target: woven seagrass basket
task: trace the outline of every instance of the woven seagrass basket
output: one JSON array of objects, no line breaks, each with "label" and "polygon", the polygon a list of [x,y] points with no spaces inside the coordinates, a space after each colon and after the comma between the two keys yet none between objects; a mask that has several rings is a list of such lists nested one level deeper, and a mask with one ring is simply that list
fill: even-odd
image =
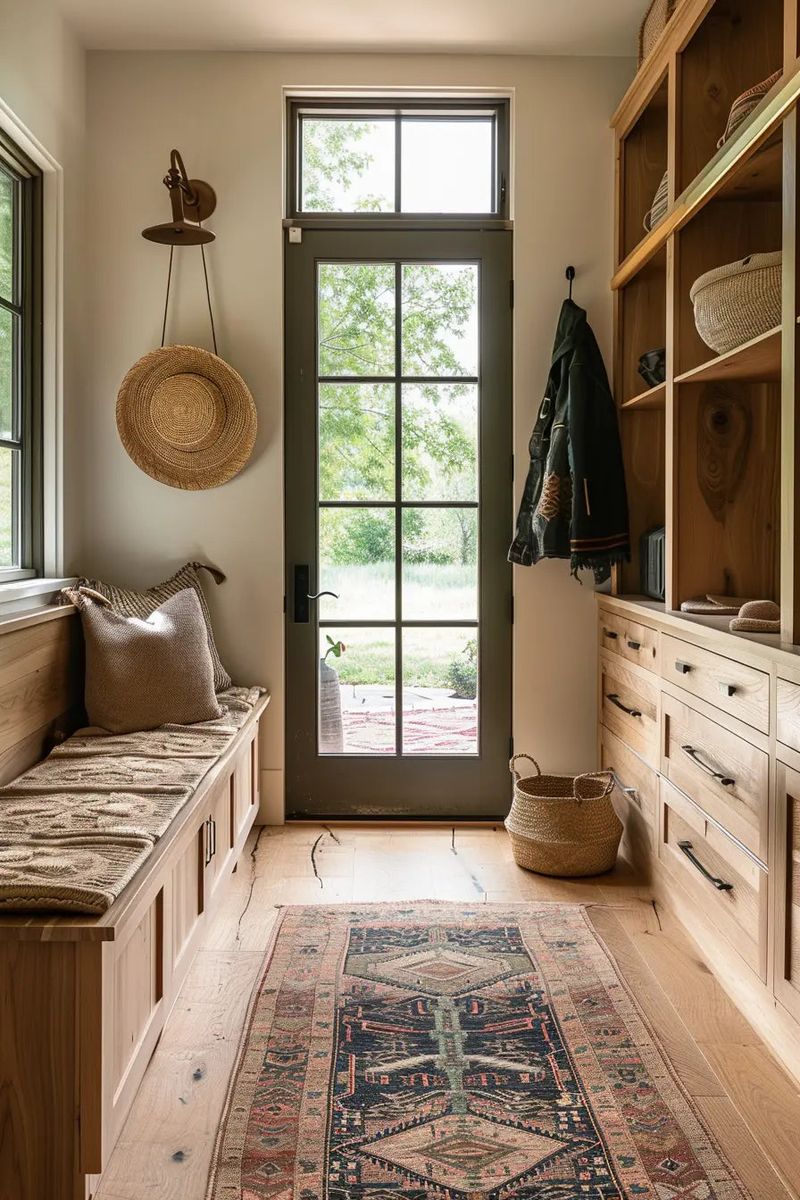
[{"label": "woven seagrass basket", "polygon": [[638,61],[640,67],[644,62],[671,18],[676,8],[677,0],[652,0],[642,21],[639,32]]},{"label": "woven seagrass basket", "polygon": [[[573,776],[543,774],[537,762],[530,755],[518,754],[510,760],[509,766],[514,779],[514,797],[509,814],[505,821],[516,863],[523,868],[549,876],[577,877],[604,873],[614,867],[623,828],[609,798],[615,781],[611,772],[591,773]],[[527,759],[537,770],[536,776],[521,777],[514,765],[520,759]]]},{"label": "woven seagrass basket", "polygon": [[714,269],[700,276],[689,289],[697,330],[704,343],[718,353],[725,353],[781,324],[782,252],[752,254],[744,259]]}]

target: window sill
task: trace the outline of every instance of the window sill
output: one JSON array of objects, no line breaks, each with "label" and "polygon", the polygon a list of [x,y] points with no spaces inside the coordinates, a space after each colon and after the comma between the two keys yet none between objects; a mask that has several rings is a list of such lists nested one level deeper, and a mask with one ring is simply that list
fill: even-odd
[{"label": "window sill", "polygon": [[61,589],[75,582],[75,577],[51,578],[38,577],[0,582],[0,619],[8,614],[38,606],[50,604]]}]

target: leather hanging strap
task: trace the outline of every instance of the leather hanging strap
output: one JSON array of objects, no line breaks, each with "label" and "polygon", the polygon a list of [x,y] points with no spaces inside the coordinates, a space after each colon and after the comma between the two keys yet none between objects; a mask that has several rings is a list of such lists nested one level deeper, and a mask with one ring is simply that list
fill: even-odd
[{"label": "leather hanging strap", "polygon": [[[218,355],[218,351],[214,317],[213,313],[204,244],[200,244],[206,295],[213,343],[214,353]],[[163,320],[162,324],[161,347],[164,347],[165,342],[173,263],[175,245],[170,245],[170,251]]]}]

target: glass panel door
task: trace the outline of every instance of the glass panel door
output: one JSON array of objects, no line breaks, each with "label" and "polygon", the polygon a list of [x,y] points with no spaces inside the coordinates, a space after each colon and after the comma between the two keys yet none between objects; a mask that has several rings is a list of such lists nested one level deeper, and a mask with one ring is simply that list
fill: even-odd
[{"label": "glass panel door", "polygon": [[505,555],[511,520],[509,234],[305,231],[301,245],[287,244],[287,413],[287,778],[290,815],[429,816],[501,815],[507,807],[510,722],[510,577]]}]

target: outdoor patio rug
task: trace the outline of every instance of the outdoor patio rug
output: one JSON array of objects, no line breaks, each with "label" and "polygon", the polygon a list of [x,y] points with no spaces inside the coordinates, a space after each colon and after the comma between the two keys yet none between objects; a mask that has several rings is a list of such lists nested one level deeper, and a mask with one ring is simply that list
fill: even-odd
[{"label": "outdoor patio rug", "polygon": [[214,1200],[301,1198],[305,1200],[503,1200],[518,1196],[538,1200],[741,1200],[749,1195],[708,1132],[581,906],[556,904],[476,905],[426,903],[285,908],[252,1001],[217,1143],[208,1194]]}]

